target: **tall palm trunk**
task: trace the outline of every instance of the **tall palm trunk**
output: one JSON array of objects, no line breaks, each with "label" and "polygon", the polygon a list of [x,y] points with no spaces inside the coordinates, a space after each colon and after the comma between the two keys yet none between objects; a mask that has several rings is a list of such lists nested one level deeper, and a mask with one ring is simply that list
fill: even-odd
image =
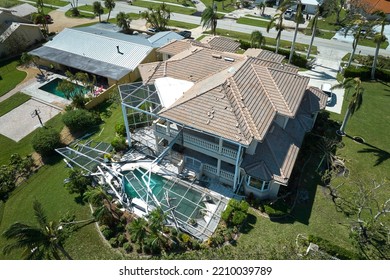
[{"label": "tall palm trunk", "polygon": [[309,45],[308,52],[306,58],[307,59],[309,59],[312,47],[316,33],[318,19],[319,13],[319,5],[317,5],[317,11],[315,16],[313,20],[312,33],[311,40]]},{"label": "tall palm trunk", "polygon": [[290,64],[292,60],[295,49],[295,43],[297,35],[299,23],[299,21],[298,19],[296,25],[293,39],[290,51],[290,54],[288,62]]},{"label": "tall palm trunk", "polygon": [[348,108],[343,120],[342,124],[338,132],[338,134],[343,135],[345,135],[345,128],[349,119],[351,115],[351,111],[350,108]]},{"label": "tall palm trunk", "polygon": [[277,36],[276,41],[277,39],[275,53],[279,54],[278,53],[280,45],[281,35],[281,30],[279,30]]},{"label": "tall palm trunk", "polygon": [[351,64],[353,60],[353,58],[355,54],[358,43],[358,42],[360,35],[360,28],[359,31],[355,38],[354,37],[353,43],[353,47],[352,52],[348,61],[347,67],[349,67]]},{"label": "tall palm trunk", "polygon": [[379,53],[380,45],[381,45],[383,36],[384,30],[385,25],[383,21],[381,28],[381,31],[380,36],[381,37],[377,38],[375,54],[373,60],[373,62],[371,72],[371,79],[373,80],[375,79],[375,75],[377,63],[377,61]]}]

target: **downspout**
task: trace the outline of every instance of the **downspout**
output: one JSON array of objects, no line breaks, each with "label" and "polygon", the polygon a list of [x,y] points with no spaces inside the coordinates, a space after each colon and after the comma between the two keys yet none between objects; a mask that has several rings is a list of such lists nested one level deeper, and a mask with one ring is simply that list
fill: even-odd
[{"label": "downspout", "polygon": [[237,188],[237,180],[239,169],[239,163],[241,156],[242,147],[240,143],[239,146],[239,147],[236,160],[235,167],[234,181],[233,192],[236,192]]},{"label": "downspout", "polygon": [[122,112],[124,120],[126,130],[126,134],[128,142],[128,145],[130,149],[131,147],[131,133],[129,127],[127,116],[126,110],[126,106],[122,103]]}]

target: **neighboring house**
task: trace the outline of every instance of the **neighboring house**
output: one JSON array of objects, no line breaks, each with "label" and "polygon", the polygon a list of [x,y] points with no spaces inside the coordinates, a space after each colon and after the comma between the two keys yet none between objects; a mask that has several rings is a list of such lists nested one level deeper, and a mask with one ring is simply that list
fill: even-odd
[{"label": "neighboring house", "polygon": [[388,19],[390,19],[390,2],[386,0],[351,0],[349,3],[351,9],[357,9],[358,11],[364,15],[368,16],[374,12],[377,11],[382,11],[386,14]]},{"label": "neighboring house", "polygon": [[10,9],[14,15],[19,16],[17,17],[23,18],[28,20],[32,20],[32,16],[33,14],[38,12],[37,8],[27,3],[25,3],[20,5],[14,6]]},{"label": "neighboring house", "polygon": [[41,31],[39,26],[31,24],[31,21],[14,15],[9,11],[0,11],[0,57],[5,57],[7,56],[19,54],[29,48],[45,39]]},{"label": "neighboring house", "polygon": [[240,47],[240,43],[233,39],[217,36],[210,36],[205,38],[201,42],[194,40],[187,40],[173,41],[170,43],[166,44],[157,50],[158,53],[162,54],[162,60],[166,60],[175,55],[181,52],[194,46],[198,46],[203,48],[207,48],[219,51],[235,53]]},{"label": "neighboring house", "polygon": [[142,34],[134,35],[121,34],[115,25],[107,24],[96,24],[98,25],[87,27],[70,29],[66,28],[43,46],[30,52],[30,54],[38,58],[38,62],[43,65],[50,66],[63,70],[72,69],[93,74],[105,84],[111,85],[119,83],[130,82],[137,80],[139,75],[137,67],[142,63],[156,61],[156,56],[155,49],[165,44],[171,40],[183,39],[183,37],[173,32],[162,32],[152,36],[147,36]]},{"label": "neighboring house", "polygon": [[297,67],[281,63],[283,57],[267,51],[252,51],[252,55],[244,55],[222,52],[207,47],[192,46],[164,61],[140,65],[140,73],[144,83],[125,84],[119,86],[126,126],[128,142],[143,142],[137,133],[140,123],[129,122],[134,111],[143,113],[153,120],[150,134],[154,140],[144,142],[155,155],[166,154],[170,146],[169,155],[174,163],[184,164],[184,168],[192,170],[200,180],[217,181],[236,193],[241,190],[246,194],[251,193],[263,199],[276,197],[280,186],[287,185],[300,149],[305,133],[311,130],[318,112],[325,107],[327,96],[317,88],[308,87],[309,77],[299,76]]}]

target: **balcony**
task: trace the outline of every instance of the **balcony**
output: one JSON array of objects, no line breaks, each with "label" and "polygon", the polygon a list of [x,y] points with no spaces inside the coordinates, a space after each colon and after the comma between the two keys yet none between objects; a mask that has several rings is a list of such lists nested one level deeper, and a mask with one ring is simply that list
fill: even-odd
[{"label": "balcony", "polygon": [[[183,140],[183,145],[188,147],[197,148],[196,150],[202,152],[207,151],[213,154],[220,155],[230,160],[229,162],[235,161],[238,154],[236,150],[223,146],[221,147],[217,144],[212,142],[190,134],[184,131],[183,135],[183,139],[179,138],[179,142]],[[156,123],[155,128],[156,132],[163,135],[168,136],[172,138],[176,136],[179,130],[170,127],[169,132],[166,126],[160,123]],[[216,155],[211,155],[214,156]]]},{"label": "balcony", "polygon": [[[221,169],[220,171],[219,180],[220,182],[225,183],[231,186],[235,185],[234,184],[234,173],[229,172]],[[209,177],[214,177],[214,178],[218,177],[217,171],[217,167],[207,164],[203,164],[203,168],[202,170],[205,175]]]}]

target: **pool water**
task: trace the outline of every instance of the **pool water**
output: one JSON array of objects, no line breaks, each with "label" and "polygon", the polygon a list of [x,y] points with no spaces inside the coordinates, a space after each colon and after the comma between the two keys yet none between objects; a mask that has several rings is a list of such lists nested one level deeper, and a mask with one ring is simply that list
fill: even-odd
[{"label": "pool water", "polygon": [[[61,91],[57,89],[59,83],[63,81],[61,78],[55,78],[55,79],[46,84],[39,88],[40,89],[42,90],[50,93],[63,98],[66,98],[65,94]],[[74,84],[76,88],[75,91],[76,92],[86,94],[87,92],[86,88],[80,85]]]},{"label": "pool water", "polygon": [[[198,218],[200,214],[198,210],[199,205],[204,207],[204,203],[202,201],[202,195],[200,192],[193,189],[188,186],[182,185],[168,180],[168,179],[153,173],[151,174],[150,187],[157,200],[159,201],[164,211],[165,210],[174,206],[177,217],[185,221],[187,217]],[[142,193],[146,194],[147,193],[139,190],[146,190],[146,185],[142,179],[142,177],[146,170],[140,169],[141,170],[136,169],[132,171],[135,177],[136,177],[140,180],[138,181],[131,180],[131,184],[125,179],[125,192],[131,197],[141,198],[138,194],[144,195]],[[168,194],[170,200],[168,204],[166,199],[166,194]],[[149,176],[144,176],[145,181],[147,182]],[[134,190],[137,189],[138,193]],[[138,182],[141,182],[141,186]]]}]

